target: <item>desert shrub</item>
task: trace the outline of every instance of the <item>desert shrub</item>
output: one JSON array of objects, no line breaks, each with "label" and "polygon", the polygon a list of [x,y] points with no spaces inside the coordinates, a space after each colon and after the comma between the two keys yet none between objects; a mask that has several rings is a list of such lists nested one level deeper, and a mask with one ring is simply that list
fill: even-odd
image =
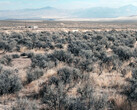
[{"label": "desert shrub", "polygon": [[105,51],[100,51],[98,58],[102,61],[103,59],[107,57],[107,55]]},{"label": "desert shrub", "polygon": [[82,78],[82,74],[81,74],[80,70],[73,68],[64,67],[64,68],[59,69],[57,73],[59,77],[59,79],[65,83],[66,85],[66,83],[70,83],[76,81],[81,78]]},{"label": "desert shrub", "polygon": [[11,106],[11,109],[14,110],[38,110],[38,104],[34,101],[29,100],[26,98],[22,98],[24,99],[20,98],[18,99],[17,99],[15,104]]},{"label": "desert shrub", "polygon": [[104,59],[102,61],[103,64],[105,64],[105,66],[107,69],[111,67],[112,67],[113,70],[117,70],[118,68],[119,66],[120,68],[120,63],[123,63],[119,61],[119,57],[117,55],[113,54],[114,55],[107,57],[109,56],[104,57]]},{"label": "desert shrub", "polygon": [[45,32],[40,33],[38,34],[39,38],[39,41],[45,41],[43,42],[47,43],[54,41],[52,39],[52,34],[54,33]]},{"label": "desert shrub", "polygon": [[125,90],[123,91],[127,96],[129,100],[132,100],[137,101],[137,69],[133,69],[132,74],[132,79],[130,79],[130,86],[126,86]]},{"label": "desert shrub", "polygon": [[79,93],[81,101],[84,101],[82,102],[87,101],[87,108],[89,109],[93,106],[92,101],[93,103],[93,95],[94,91],[93,87],[91,83],[91,80],[89,80],[89,76],[86,76],[83,81],[84,81],[81,86],[77,89],[78,94]]},{"label": "desert shrub", "polygon": [[112,36],[108,36],[108,38],[107,36],[108,40],[114,42],[115,40],[116,39]]},{"label": "desert shrub", "polygon": [[19,40],[17,39],[22,39],[23,37],[21,33],[12,32],[10,35],[10,37],[16,40],[17,41]]},{"label": "desert shrub", "polygon": [[84,50],[90,50],[89,44],[88,46],[85,42],[78,41],[76,42],[71,42],[68,46],[68,51],[69,51],[75,55],[76,56],[78,56],[80,51],[83,49]]},{"label": "desert shrub", "polygon": [[16,46],[16,51],[20,52],[21,46],[19,45]]},{"label": "desert shrub", "polygon": [[95,57],[99,59],[101,55],[100,52],[96,51],[93,51],[94,58]]},{"label": "desert shrub", "polygon": [[57,39],[57,42],[62,44],[66,44],[67,43],[66,39],[62,39],[64,38],[60,39]]},{"label": "desert shrub", "polygon": [[79,53],[79,57],[80,55],[83,59],[83,57],[87,59],[91,59],[93,57],[93,53],[92,50],[81,50]]},{"label": "desert shrub", "polygon": [[129,88],[128,86],[128,90],[126,89],[127,90],[123,92],[126,92],[126,94],[130,100],[137,101],[137,90],[136,92],[137,86],[137,82],[134,82]]},{"label": "desert shrub", "polygon": [[23,52],[23,54],[22,52],[20,56],[27,56],[27,53]]},{"label": "desert shrub", "polygon": [[37,40],[38,41],[33,42],[33,48],[48,48],[48,45],[45,44],[45,42]]},{"label": "desert shrub", "polygon": [[8,55],[3,56],[0,60],[0,63],[6,65],[10,65],[12,60],[12,56]]},{"label": "desert shrub", "polygon": [[132,75],[133,79],[137,79],[137,69],[133,69],[132,71]]},{"label": "desert shrub", "polygon": [[63,48],[62,44],[60,43],[58,43],[54,46],[61,49],[62,48]]},{"label": "desert shrub", "polygon": [[51,79],[50,77],[48,82],[50,86],[51,85],[53,84],[57,86],[58,86],[59,82],[61,81],[58,77],[54,76],[51,77]]},{"label": "desert shrub", "polygon": [[129,100],[133,101],[137,101],[137,90],[136,92],[137,88],[137,83],[136,79],[132,78],[134,79],[130,82],[130,85],[125,87],[123,92],[127,97]]},{"label": "desert shrub", "polygon": [[133,62],[129,63],[129,66],[132,68],[137,68],[137,62]]},{"label": "desert shrub", "polygon": [[127,37],[127,38],[123,40],[126,46],[127,46],[131,48],[133,48],[136,41],[136,39],[131,37]]},{"label": "desert shrub", "polygon": [[87,59],[88,60],[83,60],[75,67],[78,67],[80,70],[89,72],[93,70],[93,62],[92,61]]},{"label": "desert shrub", "polygon": [[18,91],[22,88],[22,84],[20,78],[19,80],[18,76],[14,75],[15,74],[11,71],[9,70],[5,70],[1,72],[0,77],[0,95],[11,93],[14,93]]},{"label": "desert shrub", "polygon": [[73,63],[76,68],[77,66],[80,62],[82,60],[78,57],[74,57],[73,59]]},{"label": "desert shrub", "polygon": [[53,61],[59,60],[60,61],[65,62],[70,64],[71,62],[72,64],[72,59],[73,61],[72,56],[69,52],[66,52],[62,50],[59,51],[54,51],[54,53],[48,55],[49,58]]},{"label": "desert shrub", "polygon": [[48,68],[46,69],[51,68],[55,66],[55,60],[51,60],[51,58],[49,58],[49,56],[45,54],[46,55],[36,54],[38,55],[34,55],[31,59],[32,63],[31,65],[33,68],[35,67],[44,68]]},{"label": "desert shrub", "polygon": [[0,63],[0,73],[2,71],[3,67]]},{"label": "desert shrub", "polygon": [[48,59],[47,56],[42,55],[38,54],[36,55],[31,58],[32,64],[31,65],[32,67],[36,67],[37,66],[41,68],[45,68],[47,64]]},{"label": "desert shrub", "polygon": [[19,58],[21,56],[18,54],[14,54],[13,53],[12,58]]},{"label": "desert shrub", "polygon": [[87,40],[90,39],[90,36],[86,34],[84,36],[83,34],[83,39]]},{"label": "desert shrub", "polygon": [[37,68],[33,70],[29,70],[27,73],[27,81],[28,83],[32,82],[32,81],[37,79],[41,77],[41,75],[42,77],[44,73],[43,70]]},{"label": "desert shrub", "polygon": [[78,94],[79,92],[80,97],[79,97],[82,103],[83,102],[85,103],[88,110],[92,109],[93,110],[104,110],[107,105],[107,95],[103,94],[96,94],[95,89],[94,91],[94,86],[92,81],[93,80],[89,78],[89,75],[87,75],[83,80],[83,82],[81,86],[77,89]]},{"label": "desert shrub", "polygon": [[83,101],[79,98],[69,98],[66,100],[65,109],[66,110],[88,110],[86,103],[82,102]]},{"label": "desert shrub", "polygon": [[118,60],[119,57],[115,54],[113,54],[113,55],[105,57],[102,61],[104,62],[102,63],[105,63],[109,65],[110,63],[114,63],[115,60]]},{"label": "desert shrub", "polygon": [[34,53],[32,52],[24,52],[23,54],[22,52],[20,56],[27,56],[28,58],[32,58],[34,55]]},{"label": "desert shrub", "polygon": [[50,69],[58,65],[58,61],[56,60],[54,61],[48,61],[47,66],[46,64],[47,69]]},{"label": "desert shrub", "polygon": [[133,53],[129,47],[119,46],[121,47],[114,47],[113,50],[115,53],[116,54],[118,55],[121,60],[126,60],[130,59],[133,55]]},{"label": "desert shrub", "polygon": [[125,68],[121,70],[121,74],[124,76],[128,74],[131,70],[131,68],[127,66],[126,68],[125,66]]},{"label": "desert shrub", "polygon": [[137,48],[135,48],[133,52],[133,56],[136,57],[137,57]]},{"label": "desert shrub", "polygon": [[117,98],[117,97],[113,98],[112,98],[108,100],[108,107],[106,108],[109,108],[113,110],[130,110],[134,109],[134,108],[129,100],[125,99],[122,99],[122,102],[121,100],[119,104],[119,101],[120,97]]},{"label": "desert shrub", "polygon": [[[71,42],[68,46],[68,50],[72,52],[73,54],[77,54],[78,51],[79,53],[79,50],[83,49],[84,50],[90,50],[90,46],[86,43],[88,42],[82,41],[84,42],[80,41],[76,41],[74,42],[75,41]],[[75,53],[75,52],[76,52],[76,53]]]},{"label": "desert shrub", "polygon": [[27,55],[28,58],[32,58],[34,55],[34,53],[32,52],[28,52]]},{"label": "desert shrub", "polygon": [[63,110],[64,108],[65,102],[64,101],[66,97],[66,95],[67,95],[63,84],[61,82],[57,85],[59,86],[49,85],[45,85],[40,91],[40,96],[42,97],[41,101],[45,104],[47,105],[47,109],[50,108],[48,109],[57,110]]},{"label": "desert shrub", "polygon": [[9,43],[8,41],[8,46],[7,51],[11,51],[16,50],[16,44],[17,46],[16,42],[17,43],[14,39],[12,42],[12,39]]},{"label": "desert shrub", "polygon": [[49,42],[45,44],[45,42],[43,47],[45,48],[49,48],[53,50],[55,48],[53,44]]},{"label": "desert shrub", "polygon": [[6,51],[13,51],[11,50],[15,49],[16,46],[16,42],[14,40],[8,41],[6,38],[6,41],[2,40],[1,42],[0,40],[0,49],[2,49]]},{"label": "desert shrub", "polygon": [[5,49],[7,45],[6,44],[8,43],[4,42],[1,38],[0,41],[1,39],[0,44],[0,49],[6,50]]},{"label": "desert shrub", "polygon": [[[69,106],[73,106],[73,108],[75,104],[76,103],[73,103],[74,105],[71,105],[73,104],[69,102],[68,98],[68,94],[67,94],[71,89],[75,87],[76,83],[74,82],[81,80],[79,79],[83,76],[79,75],[80,71],[77,69],[67,67],[67,68],[65,67],[63,68],[58,70],[57,75],[58,76],[52,76],[40,91],[39,93],[41,98],[42,98],[41,101],[49,107],[47,108],[51,108],[53,110],[62,110],[67,109],[65,110],[70,110],[72,107]],[[66,85],[67,83],[67,87]]]},{"label": "desert shrub", "polygon": [[90,102],[94,105],[92,105],[95,110],[99,110],[106,109],[107,105],[107,98],[106,94],[104,95],[105,94],[98,96],[97,96],[93,98],[93,102]]},{"label": "desert shrub", "polygon": [[32,42],[30,37],[26,36],[24,36],[22,40],[21,38],[19,42],[18,41],[19,44],[24,46],[28,48],[28,49],[32,49],[33,47],[33,42]]}]

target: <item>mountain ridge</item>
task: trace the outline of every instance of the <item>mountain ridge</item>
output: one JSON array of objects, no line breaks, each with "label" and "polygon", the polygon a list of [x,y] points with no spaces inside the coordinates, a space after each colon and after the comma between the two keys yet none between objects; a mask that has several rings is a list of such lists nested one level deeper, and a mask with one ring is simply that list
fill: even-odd
[{"label": "mountain ridge", "polygon": [[103,7],[94,7],[83,9],[70,10],[66,9],[62,9],[49,6],[44,7],[35,9],[28,9],[12,10],[0,10],[0,19],[30,19],[30,18],[34,19],[38,18],[36,19],[54,18],[115,18],[119,17],[130,16],[137,15],[137,6],[131,5],[128,5],[117,8]]}]

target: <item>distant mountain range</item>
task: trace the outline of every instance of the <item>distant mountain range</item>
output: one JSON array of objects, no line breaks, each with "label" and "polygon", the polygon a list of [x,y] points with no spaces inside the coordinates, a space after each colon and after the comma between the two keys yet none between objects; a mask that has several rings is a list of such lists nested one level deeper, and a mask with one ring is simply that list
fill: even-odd
[{"label": "distant mountain range", "polygon": [[48,19],[50,20],[59,19],[76,18],[74,19],[79,18],[83,19],[88,18],[88,19],[93,18],[114,18],[127,16],[134,17],[134,15],[137,15],[137,6],[132,5],[128,5],[126,6],[125,6],[118,8],[99,7],[95,7],[84,9],[71,10],[63,9],[59,9],[52,7],[47,7],[36,9],[30,9],[14,10],[0,10],[0,17],[1,21],[3,19]]}]

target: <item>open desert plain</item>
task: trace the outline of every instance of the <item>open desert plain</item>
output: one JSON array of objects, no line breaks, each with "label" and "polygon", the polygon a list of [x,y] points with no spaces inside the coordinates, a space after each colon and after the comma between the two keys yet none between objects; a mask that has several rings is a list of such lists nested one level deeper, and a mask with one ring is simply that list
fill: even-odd
[{"label": "open desert plain", "polygon": [[0,110],[137,110],[137,21],[97,21],[56,21],[52,20],[1,20],[0,23]]}]

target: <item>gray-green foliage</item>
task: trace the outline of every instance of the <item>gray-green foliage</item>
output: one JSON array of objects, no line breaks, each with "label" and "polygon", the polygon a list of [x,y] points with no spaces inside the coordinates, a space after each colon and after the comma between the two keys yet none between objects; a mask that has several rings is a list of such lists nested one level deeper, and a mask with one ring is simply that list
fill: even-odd
[{"label": "gray-green foliage", "polygon": [[0,63],[6,65],[10,65],[12,60],[12,56],[8,55],[3,56],[0,60]]},{"label": "gray-green foliage", "polygon": [[0,74],[0,95],[12,93],[14,93],[18,91],[22,88],[22,83],[20,79],[21,78],[17,78],[19,77],[17,76],[10,70],[3,70]]},{"label": "gray-green foliage", "polygon": [[26,98],[22,98],[24,99],[20,98],[18,99],[17,99],[15,104],[13,105],[12,105],[11,109],[14,110],[38,110],[38,105],[35,101],[29,100]]},{"label": "gray-green foliage", "polygon": [[28,83],[32,82],[32,81],[37,79],[41,77],[41,75],[42,77],[44,73],[42,69],[37,68],[33,70],[29,70],[27,73],[27,81]]}]

